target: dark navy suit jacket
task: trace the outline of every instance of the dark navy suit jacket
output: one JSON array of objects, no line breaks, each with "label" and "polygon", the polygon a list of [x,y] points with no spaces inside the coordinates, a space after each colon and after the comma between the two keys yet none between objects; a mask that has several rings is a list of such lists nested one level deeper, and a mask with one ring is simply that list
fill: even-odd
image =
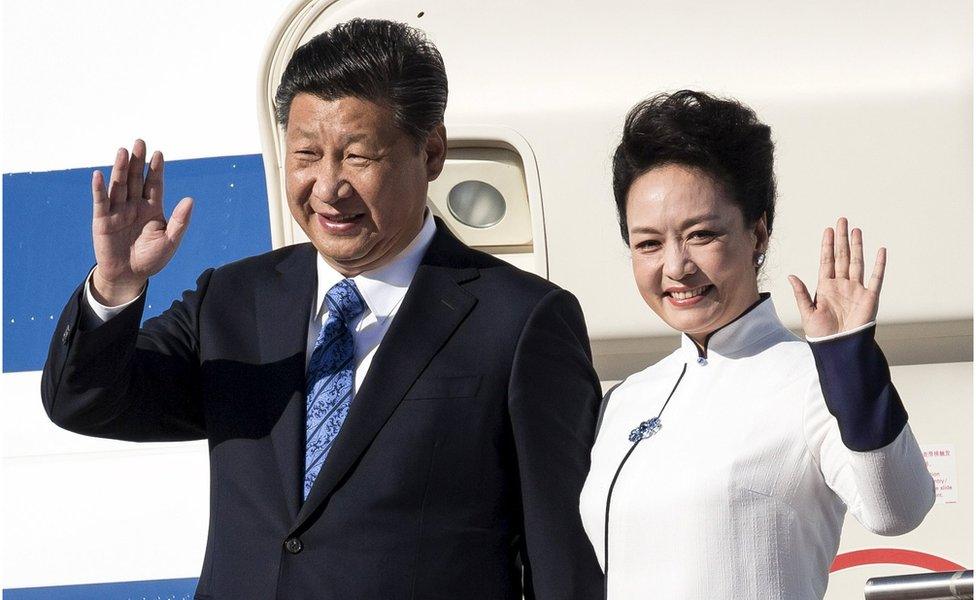
[{"label": "dark navy suit jacket", "polygon": [[549,282],[464,246],[441,224],[351,406],[348,417],[306,502],[300,502],[304,454],[305,354],[308,320],[316,286],[315,249],[309,244],[288,247],[204,272],[191,292],[141,327],[144,297],[104,324],[86,332],[81,317],[87,307],[80,287],[63,311],[43,374],[42,391],[45,409],[56,424],[79,433],[135,441],[208,439],[211,480],[209,537],[196,597],[233,600],[401,598],[490,599],[600,598],[603,579],[578,517],[578,497],[588,469],[599,396],[582,313],[574,296]]}]

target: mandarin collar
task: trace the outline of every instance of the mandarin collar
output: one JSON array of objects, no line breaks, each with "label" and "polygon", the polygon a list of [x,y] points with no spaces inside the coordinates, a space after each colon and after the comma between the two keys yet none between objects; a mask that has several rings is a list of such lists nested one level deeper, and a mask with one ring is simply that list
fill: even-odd
[{"label": "mandarin collar", "polygon": [[701,351],[692,339],[686,333],[681,336],[681,353],[688,361],[702,363],[702,359],[709,360],[717,356],[728,358],[734,358],[742,355],[742,351],[773,332],[781,331],[785,328],[777,316],[771,296],[768,292],[763,292],[757,301],[736,318],[727,324],[709,334],[705,342],[705,351]]},{"label": "mandarin collar", "polygon": [[[392,314],[403,299],[425,253],[432,242],[436,229],[432,214],[427,210],[422,228],[409,245],[390,262],[376,269],[362,273],[352,278],[356,285],[370,313],[380,320],[384,319]],[[329,289],[345,277],[325,261],[321,254],[317,253],[316,261],[318,281],[316,303],[316,318],[321,318],[327,311],[325,297]]]}]

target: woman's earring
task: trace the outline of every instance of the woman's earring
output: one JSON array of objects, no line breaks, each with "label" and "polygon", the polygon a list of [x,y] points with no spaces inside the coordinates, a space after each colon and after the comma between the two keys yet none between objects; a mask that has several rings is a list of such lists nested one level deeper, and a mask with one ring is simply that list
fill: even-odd
[{"label": "woman's earring", "polygon": [[760,252],[755,259],[756,267],[762,267],[765,261],[766,257],[766,253],[764,252]]}]

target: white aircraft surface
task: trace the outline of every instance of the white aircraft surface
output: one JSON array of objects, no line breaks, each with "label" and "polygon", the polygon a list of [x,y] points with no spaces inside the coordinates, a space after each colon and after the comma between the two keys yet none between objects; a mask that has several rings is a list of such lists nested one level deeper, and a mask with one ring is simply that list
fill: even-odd
[{"label": "white aircraft surface", "polygon": [[[604,3],[449,0],[299,0],[171,2],[120,0],[90,2],[7,0],[3,1],[3,151],[2,416],[3,482],[2,589],[9,600],[97,598],[191,598],[202,560],[208,524],[207,443],[139,444],[87,438],[60,430],[44,415],[39,396],[40,375],[55,322],[67,298],[92,266],[89,177],[138,136],[167,154],[167,208],[184,195],[195,197],[194,219],[175,259],[150,284],[147,317],[164,310],[206,268],[304,239],[284,206],[279,157],[281,139],[271,117],[270,99],[290,52],[313,35],[352,16],[396,19],[424,29],[444,55],[451,88],[446,119],[450,149],[445,172],[430,188],[430,205],[462,239],[573,291],[584,307],[598,372],[605,388],[676,348],[679,337],[651,313],[634,289],[627,250],[620,241],[610,185],[610,159],[629,107],[656,92],[690,88],[738,98],[774,129],[779,196],[777,222],[761,288],[771,292],[785,323],[799,332],[800,322],[786,274],[815,282],[820,232],[842,214],[864,229],[869,252],[883,243],[890,252],[877,334],[937,484],[938,502],[918,530],[892,538],[875,537],[849,518],[827,592],[828,600],[860,598],[867,577],[973,567],[973,95],[973,8],[971,2],[733,0],[690,3],[628,0]],[[481,181],[499,191],[484,223],[451,202],[456,184]]]}]

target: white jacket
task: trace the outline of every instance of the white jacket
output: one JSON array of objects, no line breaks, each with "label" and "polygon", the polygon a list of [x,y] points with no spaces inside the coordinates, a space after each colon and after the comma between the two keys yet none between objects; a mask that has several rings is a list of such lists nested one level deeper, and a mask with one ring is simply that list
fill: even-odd
[{"label": "white jacket", "polygon": [[[826,589],[829,567],[836,553],[845,512],[848,508],[863,526],[882,535],[900,534],[916,527],[934,503],[934,486],[912,432],[901,419],[893,441],[882,447],[864,452],[851,450],[843,443],[837,421],[828,409],[810,344],[797,338],[779,322],[771,300],[766,299],[711,337],[704,357],[685,335],[680,348],[660,362],[626,379],[611,395],[592,453],[591,469],[581,496],[580,508],[584,526],[605,573],[609,555],[608,599],[822,599]],[[634,428],[658,414],[673,388],[674,392],[660,418],[661,430],[636,444],[628,439]],[[852,335],[874,335],[873,328]],[[608,492],[616,475],[608,510]]]}]

